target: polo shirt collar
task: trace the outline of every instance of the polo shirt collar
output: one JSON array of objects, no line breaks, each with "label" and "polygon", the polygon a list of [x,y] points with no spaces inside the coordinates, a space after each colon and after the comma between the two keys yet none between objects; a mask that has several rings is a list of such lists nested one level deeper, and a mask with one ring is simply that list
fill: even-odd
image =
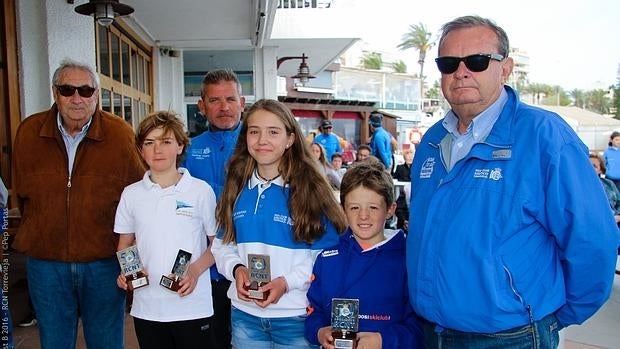
[{"label": "polo shirt collar", "polygon": [[258,174],[257,169],[255,169],[249,181],[248,182],[248,188],[250,189],[254,189],[257,185],[261,184],[263,189],[266,189],[271,184],[275,184],[281,187],[284,187],[284,182],[282,176],[279,176],[275,179],[269,182],[267,182],[259,178]]}]

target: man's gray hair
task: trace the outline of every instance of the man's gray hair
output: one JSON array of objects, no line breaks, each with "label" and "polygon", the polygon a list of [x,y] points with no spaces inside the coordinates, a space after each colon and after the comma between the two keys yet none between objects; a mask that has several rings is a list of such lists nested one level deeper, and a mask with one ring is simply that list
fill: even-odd
[{"label": "man's gray hair", "polygon": [[509,51],[509,40],[505,31],[492,20],[478,16],[471,15],[457,18],[444,24],[441,29],[442,32],[439,43],[438,48],[440,50],[446,35],[452,31],[460,29],[481,26],[487,27],[496,33],[498,40],[498,53],[505,57],[508,57]]},{"label": "man's gray hair", "polygon": [[78,62],[74,60],[68,59],[64,59],[60,64],[60,65],[53,74],[52,83],[55,86],[59,84],[61,75],[64,71],[73,69],[80,70],[87,72],[89,75],[94,88],[99,89],[99,80],[98,75],[94,69],[90,65],[83,63]]},{"label": "man's gray hair", "polygon": [[233,70],[229,69],[219,69],[210,71],[205,75],[202,81],[201,98],[205,99],[204,91],[204,87],[208,85],[213,85],[218,84],[225,81],[228,82],[232,82],[236,83],[238,91],[239,96],[243,95],[242,94],[242,88],[238,78],[236,74]]}]

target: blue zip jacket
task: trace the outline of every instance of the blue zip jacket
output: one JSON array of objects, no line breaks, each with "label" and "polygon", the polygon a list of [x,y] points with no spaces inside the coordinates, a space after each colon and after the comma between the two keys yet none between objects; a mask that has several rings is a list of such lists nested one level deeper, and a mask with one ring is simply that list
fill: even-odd
[{"label": "blue zip jacket", "polygon": [[234,151],[241,128],[241,123],[234,130],[226,131],[211,131],[211,129],[191,139],[191,143],[187,150],[184,162],[181,166],[187,168],[194,177],[204,180],[213,188],[217,199],[220,198],[226,178],[225,174],[225,170],[227,163]]},{"label": "blue zip jacket", "polygon": [[339,139],[336,135],[332,134],[324,134],[322,133],[314,138],[313,142],[322,145],[325,151],[326,160],[331,163],[332,158],[333,154],[337,152],[342,155],[342,150]]},{"label": "blue zip jacket", "polygon": [[606,168],[606,178],[616,180],[620,180],[620,149],[609,146],[604,152],[604,157]]},{"label": "blue zip jacket", "polygon": [[[207,182],[212,187],[218,201],[222,193],[226,178],[226,167],[228,162],[234,151],[241,128],[240,122],[235,129],[228,131],[217,131],[215,132],[210,129],[191,139],[191,142],[186,152],[185,158],[181,167],[186,167],[193,177],[201,179]],[[225,277],[218,273],[216,265],[210,267],[211,280],[219,280]]]},{"label": "blue zip jacket", "polygon": [[376,127],[371,139],[370,146],[372,151],[372,155],[376,156],[384,165],[388,170],[391,170],[392,164],[392,160],[391,135],[382,127]]},{"label": "blue zip jacket", "polygon": [[417,150],[411,172],[412,186],[407,254],[410,297],[417,314],[441,327],[468,332],[492,333],[525,325],[554,313],[562,326],[581,323],[591,316],[609,298],[616,261],[616,251],[620,238],[607,199],[588,158],[588,151],[571,128],[556,114],[521,103],[513,90],[507,86],[508,100],[485,142],[474,145],[469,154],[448,173],[441,154],[442,140],[449,136],[440,121],[429,129]]},{"label": "blue zip jacket", "polygon": [[313,344],[318,345],[317,336],[319,328],[331,325],[331,298],[348,298],[359,299],[359,332],[379,332],[382,337],[382,349],[399,348],[408,349],[423,348],[423,336],[421,326],[409,302],[405,261],[405,236],[402,231],[386,230],[387,241],[363,252],[349,228],[340,238],[337,246],[326,249],[318,256],[313,269],[313,280],[308,291],[309,313],[305,323],[305,337]]}]

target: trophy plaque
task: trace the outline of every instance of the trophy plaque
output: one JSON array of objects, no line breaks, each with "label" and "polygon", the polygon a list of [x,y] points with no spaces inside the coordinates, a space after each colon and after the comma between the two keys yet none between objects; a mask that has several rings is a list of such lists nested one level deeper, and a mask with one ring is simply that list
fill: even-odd
[{"label": "trophy plaque", "polygon": [[148,278],[144,272],[143,267],[138,252],[137,246],[133,245],[117,252],[117,256],[121,270],[127,281],[128,290],[134,290],[149,284]]},{"label": "trophy plaque", "polygon": [[257,289],[271,281],[270,264],[270,260],[268,255],[248,254],[248,268],[249,272],[250,286],[246,288],[249,292],[249,298],[260,300],[266,300],[270,292],[262,292]]},{"label": "trophy plaque", "polygon": [[182,278],[186,275],[188,269],[192,254],[188,252],[183,250],[179,250],[172,269],[170,276],[162,275],[160,282],[160,285],[174,292],[178,291],[180,287],[179,283]]},{"label": "trophy plaque", "polygon": [[332,328],[332,336],[334,339],[334,345],[335,349],[355,349],[356,347],[358,327],[359,322],[358,318],[359,314],[359,299],[354,299],[334,298],[332,301],[331,324]]}]

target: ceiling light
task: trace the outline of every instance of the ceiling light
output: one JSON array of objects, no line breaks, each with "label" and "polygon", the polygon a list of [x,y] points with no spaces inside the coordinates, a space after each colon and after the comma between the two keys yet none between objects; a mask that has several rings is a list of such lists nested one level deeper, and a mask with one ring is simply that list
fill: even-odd
[{"label": "ceiling light", "polygon": [[91,16],[96,20],[98,24],[106,27],[113,23],[116,16],[124,16],[133,13],[134,9],[130,6],[119,3],[119,0],[89,0],[88,3],[80,5],[75,8],[75,11],[80,14]]}]

